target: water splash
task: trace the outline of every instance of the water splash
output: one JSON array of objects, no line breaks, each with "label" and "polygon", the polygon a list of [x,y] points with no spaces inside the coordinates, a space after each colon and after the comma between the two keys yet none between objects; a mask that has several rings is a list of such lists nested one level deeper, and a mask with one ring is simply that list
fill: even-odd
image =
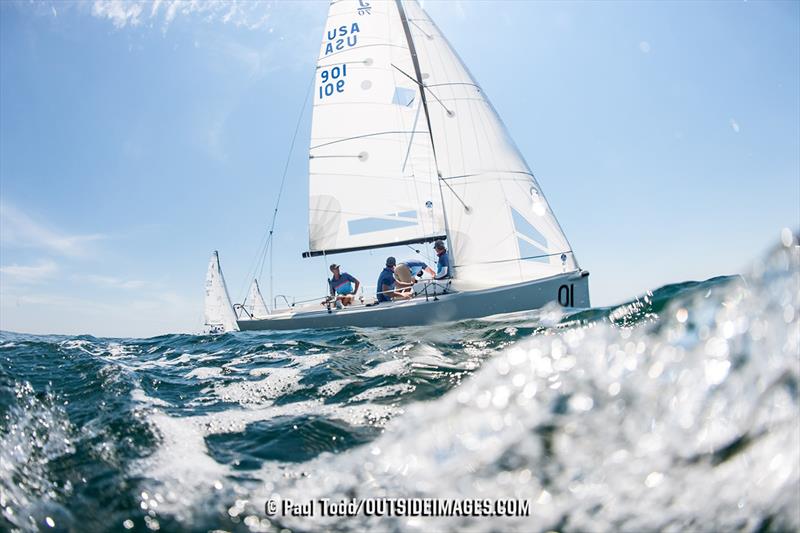
[{"label": "water splash", "polygon": [[[619,306],[564,314],[557,308],[429,328],[231,334],[213,337],[173,335],[144,340],[52,337],[0,333],[0,529],[148,530],[207,529],[274,531],[289,529],[490,530],[796,530],[800,525],[799,328],[800,258],[792,232],[746,275],[666,286]],[[524,499],[532,503],[530,518],[352,518],[335,522],[320,518],[265,517],[262,506],[271,496],[296,500],[401,497]]]}]

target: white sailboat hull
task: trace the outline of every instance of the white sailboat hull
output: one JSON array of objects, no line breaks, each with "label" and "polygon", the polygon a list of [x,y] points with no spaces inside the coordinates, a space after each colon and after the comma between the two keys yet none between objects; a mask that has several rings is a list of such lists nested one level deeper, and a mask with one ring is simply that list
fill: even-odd
[{"label": "white sailboat hull", "polygon": [[588,284],[588,271],[577,271],[538,280],[482,290],[456,292],[427,298],[423,295],[407,301],[387,302],[372,306],[362,306],[350,308],[301,312],[273,315],[268,318],[238,320],[239,330],[288,330],[312,328],[357,327],[390,327],[415,326],[483,317],[499,314],[538,309],[551,302],[557,302],[566,307],[584,308],[590,306]]}]

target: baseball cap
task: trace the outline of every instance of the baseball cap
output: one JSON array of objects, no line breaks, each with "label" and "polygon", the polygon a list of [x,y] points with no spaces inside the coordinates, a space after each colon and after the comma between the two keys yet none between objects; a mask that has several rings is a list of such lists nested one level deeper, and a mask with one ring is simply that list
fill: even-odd
[{"label": "baseball cap", "polygon": [[336,270],[334,269],[340,268],[340,265],[335,263],[331,264],[330,267],[329,267],[331,271]]},{"label": "baseball cap", "polygon": [[391,256],[386,259],[386,266],[388,267],[395,266],[396,264],[396,259],[392,256]]}]

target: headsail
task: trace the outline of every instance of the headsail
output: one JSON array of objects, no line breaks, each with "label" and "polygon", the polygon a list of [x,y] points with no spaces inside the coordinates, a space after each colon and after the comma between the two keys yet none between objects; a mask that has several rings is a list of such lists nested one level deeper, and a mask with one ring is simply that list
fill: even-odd
[{"label": "headsail", "polygon": [[248,294],[243,303],[242,308],[247,315],[241,318],[251,318],[256,319],[265,318],[270,314],[259,288],[258,282],[255,278],[250,287]]},{"label": "headsail", "polygon": [[219,262],[218,252],[214,251],[210,260],[207,272],[205,290],[205,326],[211,333],[218,333],[238,330],[236,318]]},{"label": "headsail", "polygon": [[437,27],[415,0],[397,0],[398,7],[408,20],[412,43],[419,61],[422,81],[426,89],[431,127],[439,170],[442,176],[442,189],[449,230],[449,240],[457,277],[462,280],[488,282],[498,285],[541,278],[578,268],[569,244],[532,173],[485,94]]},{"label": "headsail", "polygon": [[404,30],[395,3],[371,0],[339,0],[331,4],[320,51],[315,82],[309,170],[309,245],[311,254],[430,240],[445,234],[442,206],[432,146]]}]

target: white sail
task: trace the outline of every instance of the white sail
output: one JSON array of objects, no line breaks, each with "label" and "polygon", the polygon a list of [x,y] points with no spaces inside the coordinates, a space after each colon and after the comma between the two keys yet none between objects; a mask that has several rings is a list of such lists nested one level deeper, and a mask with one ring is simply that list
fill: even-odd
[{"label": "white sail", "polygon": [[311,252],[346,250],[422,240],[445,234],[441,199],[430,137],[404,29],[395,3],[376,0],[339,0],[331,3],[318,61],[313,97],[313,112],[309,168],[309,244]]},{"label": "white sail", "polygon": [[443,179],[442,190],[449,232],[449,245],[456,276],[460,280],[482,285],[499,285],[542,278],[578,268],[570,246],[532,173],[485,94],[434,23],[414,0],[403,0],[402,5],[418,59],[420,76],[426,88],[426,98],[438,167]]},{"label": "white sail", "polygon": [[251,285],[247,296],[242,306],[243,309],[247,315],[240,318],[253,318],[257,319],[261,318],[265,318],[270,314],[262,295],[257,281],[255,278]]},{"label": "white sail", "polygon": [[215,333],[239,330],[236,319],[219,261],[218,252],[214,251],[210,260],[207,272],[205,290],[205,325],[210,332]]}]

